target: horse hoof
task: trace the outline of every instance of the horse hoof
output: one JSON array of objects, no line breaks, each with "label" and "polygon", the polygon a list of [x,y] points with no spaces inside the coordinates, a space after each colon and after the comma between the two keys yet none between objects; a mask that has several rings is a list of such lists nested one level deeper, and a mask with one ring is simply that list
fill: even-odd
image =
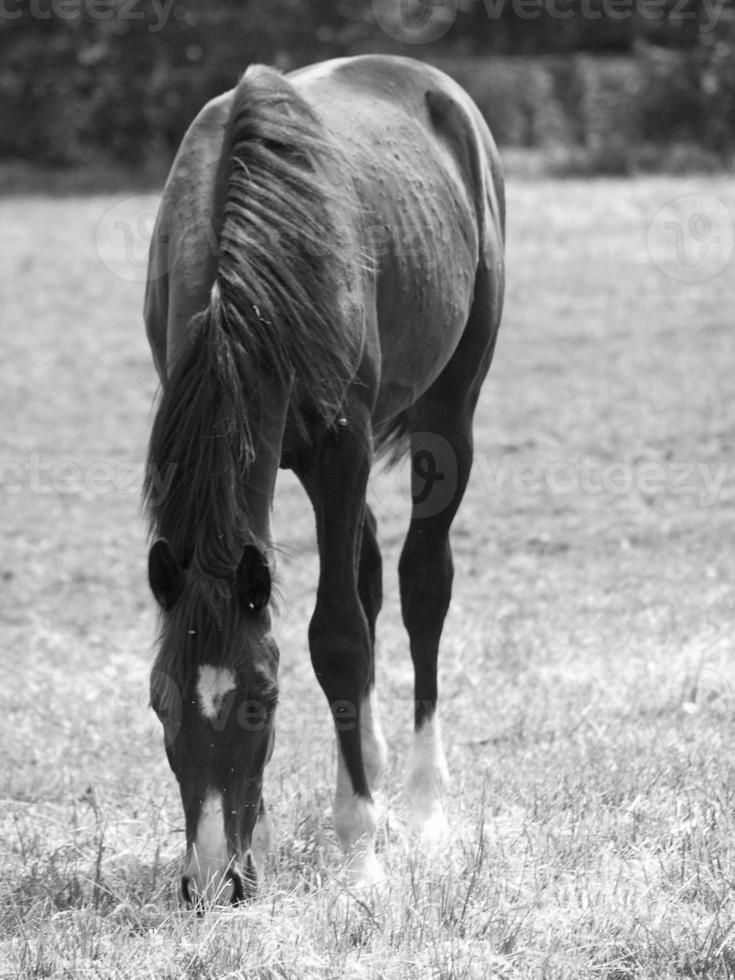
[{"label": "horse hoof", "polygon": [[409,831],[423,846],[444,845],[450,836],[450,826],[443,807],[441,801],[435,799],[428,801],[414,802],[409,820]]},{"label": "horse hoof", "polygon": [[366,890],[383,884],[386,879],[385,871],[381,863],[374,854],[354,856],[346,861],[344,868],[347,886],[352,890]]}]

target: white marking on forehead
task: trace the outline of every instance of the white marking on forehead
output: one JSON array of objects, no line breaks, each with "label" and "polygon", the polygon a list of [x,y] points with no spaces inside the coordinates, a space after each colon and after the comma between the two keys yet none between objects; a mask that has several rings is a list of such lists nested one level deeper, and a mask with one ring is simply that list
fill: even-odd
[{"label": "white marking on forehead", "polygon": [[236,679],[232,670],[228,668],[209,665],[204,665],[199,667],[197,686],[197,694],[201,711],[204,717],[209,720],[215,719],[221,710],[225,697],[236,688]]}]

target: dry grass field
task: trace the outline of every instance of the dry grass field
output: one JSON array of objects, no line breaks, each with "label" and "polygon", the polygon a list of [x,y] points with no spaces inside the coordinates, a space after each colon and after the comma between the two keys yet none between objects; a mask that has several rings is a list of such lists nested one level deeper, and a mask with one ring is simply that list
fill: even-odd
[{"label": "dry grass field", "polygon": [[[309,663],[305,637],[316,577],[313,523],[305,497],[288,473],[280,481],[274,522],[281,546],[279,639],[282,653],[279,736],[265,786],[276,831],[266,887],[252,906],[195,917],[179,907],[177,892],[183,840],[178,794],[146,696],[156,618],[145,580],[145,533],[139,512],[140,477],[156,384],[142,329],[140,267],[151,197],[11,197],[0,200],[2,298],[0,500],[0,979],[12,978],[315,978],[499,978],[709,978],[735,977],[735,346],[735,265],[697,282],[697,247],[727,248],[686,223],[678,279],[661,272],[650,252],[675,247],[675,227],[650,223],[666,203],[685,194],[708,194],[735,218],[735,184],[730,178],[509,182],[508,299],[499,347],[477,418],[477,465],[453,538],[457,571],[440,672],[444,730],[453,782],[448,802],[452,834],[434,854],[418,850],[404,833],[401,784],[411,719],[411,674],[394,573],[407,517],[405,469],[375,476],[372,487],[386,564],[386,601],[379,627],[379,690],[392,756],[383,791],[380,846],[388,881],[380,893],[352,896],[344,890],[329,810],[335,762],[328,715]],[[129,234],[129,261],[115,261],[114,233]]]}]

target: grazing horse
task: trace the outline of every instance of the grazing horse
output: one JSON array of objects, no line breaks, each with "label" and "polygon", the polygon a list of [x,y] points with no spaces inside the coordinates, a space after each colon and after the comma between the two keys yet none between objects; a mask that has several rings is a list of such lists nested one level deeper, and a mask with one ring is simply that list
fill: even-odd
[{"label": "grazing horse", "polygon": [[168,760],[178,780],[185,815],[187,851],[182,890],[188,903],[239,901],[254,891],[269,827],[262,794],[264,769],[273,749],[279,652],[271,635],[271,585],[274,573],[273,498],[278,466],[294,470],[314,507],[320,563],[316,602],[308,633],[312,665],[332,712],[339,749],[333,823],[346,853],[348,881],[370,884],[381,876],[375,853],[376,817],[372,794],[384,766],[385,746],[373,700],[375,623],[382,601],[381,558],[365,488],[376,455],[412,455],[412,515],[399,566],[401,605],[415,671],[415,734],[407,769],[407,803],[420,833],[442,834],[445,761],[436,711],[438,646],[454,578],[448,532],[467,485],[472,459],[472,421],[480,389],[491,362],[503,301],[504,188],[496,147],[477,107],[454,81],[425,64],[397,57],[365,56],[329,61],[284,76],[262,65],[249,68],[235,88],[205,105],[183,139],[164,189],[150,251],[144,321],[162,388],[150,439],[145,492],[153,542],[148,559],[149,584],[161,610],[159,650],[151,678],[151,704],[162,722]]}]

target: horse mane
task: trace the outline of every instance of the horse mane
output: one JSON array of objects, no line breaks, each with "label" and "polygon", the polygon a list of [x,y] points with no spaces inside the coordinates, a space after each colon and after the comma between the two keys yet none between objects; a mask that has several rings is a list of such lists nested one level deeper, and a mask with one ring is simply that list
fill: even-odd
[{"label": "horse mane", "polygon": [[[345,328],[345,299],[356,282],[355,251],[346,235],[345,204],[337,194],[340,158],[312,110],[280,74],[261,65],[248,69],[233,93],[226,143],[230,164],[222,210],[217,269],[208,307],[189,322],[186,339],[165,381],[152,428],[143,494],[152,536],[166,537],[177,560],[208,579],[230,579],[250,534],[245,475],[255,453],[251,423],[260,377],[274,378],[291,393],[290,416],[305,431],[306,420],[333,424],[356,363],[356,331]],[[213,613],[221,612],[222,594],[215,588],[207,599]],[[156,493],[163,477],[168,485],[165,494]]]}]

